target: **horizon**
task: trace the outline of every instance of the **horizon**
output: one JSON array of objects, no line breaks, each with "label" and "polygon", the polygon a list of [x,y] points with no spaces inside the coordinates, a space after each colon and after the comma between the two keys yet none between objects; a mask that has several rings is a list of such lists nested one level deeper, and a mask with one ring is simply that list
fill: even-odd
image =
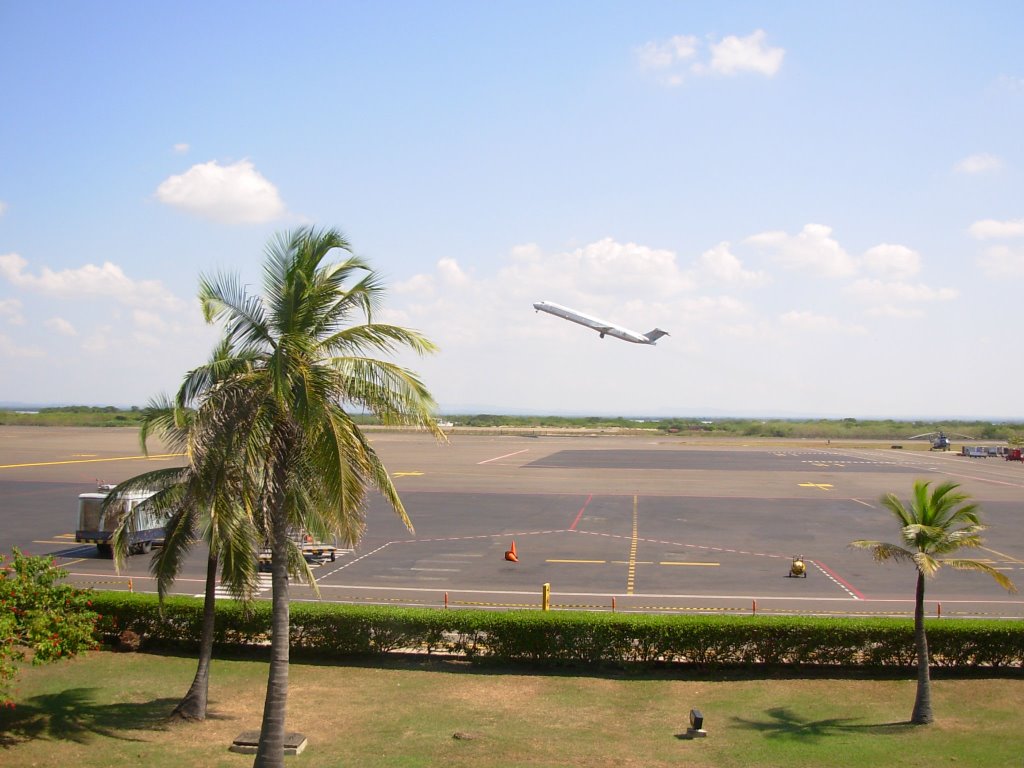
[{"label": "horizon", "polygon": [[[478,409],[454,407],[450,409],[440,408],[436,411],[437,417],[474,416],[556,418],[578,419],[585,418],[621,419],[639,422],[649,421],[684,420],[713,420],[815,421],[888,421],[933,424],[960,422],[1002,424],[1024,423],[1024,417],[1014,418],[997,418],[950,416],[835,416],[811,414],[717,413],[710,411],[695,411],[667,414],[617,412],[599,413],[576,411],[521,411],[509,408],[503,409],[484,408]],[[124,411],[141,410],[146,405],[105,403],[93,404],[77,402],[55,403],[31,403],[0,401],[0,410],[33,412],[54,408],[113,408]]]}]

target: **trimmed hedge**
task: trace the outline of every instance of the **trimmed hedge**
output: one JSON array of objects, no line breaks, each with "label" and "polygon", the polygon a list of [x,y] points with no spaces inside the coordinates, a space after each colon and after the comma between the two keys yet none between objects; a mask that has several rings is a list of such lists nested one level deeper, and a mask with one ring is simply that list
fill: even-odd
[{"label": "trimmed hedge", "polygon": [[[732,665],[913,666],[914,660],[913,624],[909,619],[664,615],[572,612],[451,610],[340,605],[329,603],[292,603],[291,608],[291,645],[294,654],[327,658],[407,652],[462,656],[475,662],[525,662],[553,664],[652,665],[670,663],[698,665]],[[128,628],[151,644],[197,646],[202,620],[202,599],[169,597],[161,610],[155,595],[100,591],[92,597],[93,609],[102,614],[96,628],[109,641]],[[933,619],[926,622],[933,666],[1024,668],[1024,621]],[[269,644],[271,609],[269,601],[256,601],[245,609],[236,601],[224,600],[217,604],[215,643],[219,648],[257,647]]]}]

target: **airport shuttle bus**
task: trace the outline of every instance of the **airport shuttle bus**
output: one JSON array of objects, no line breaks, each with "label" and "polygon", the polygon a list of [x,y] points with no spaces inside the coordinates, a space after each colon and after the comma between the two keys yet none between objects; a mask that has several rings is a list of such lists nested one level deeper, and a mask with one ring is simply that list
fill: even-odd
[{"label": "airport shuttle bus", "polygon": [[95,544],[99,555],[106,558],[112,557],[113,534],[120,521],[128,514],[136,516],[134,528],[129,535],[129,552],[148,553],[154,544],[163,545],[165,531],[162,523],[151,511],[137,509],[139,504],[153,495],[152,491],[133,492],[117,503],[110,505],[104,514],[103,505],[114,485],[99,485],[97,492],[79,494],[78,515],[75,538],[76,542]]}]

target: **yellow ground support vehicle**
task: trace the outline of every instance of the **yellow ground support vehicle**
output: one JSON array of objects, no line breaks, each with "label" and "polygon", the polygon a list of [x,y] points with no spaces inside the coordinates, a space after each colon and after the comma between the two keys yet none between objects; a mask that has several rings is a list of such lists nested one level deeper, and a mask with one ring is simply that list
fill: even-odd
[{"label": "yellow ground support vehicle", "polygon": [[801,555],[798,555],[793,557],[789,570],[788,577],[795,578],[807,578],[807,569],[806,564]]}]

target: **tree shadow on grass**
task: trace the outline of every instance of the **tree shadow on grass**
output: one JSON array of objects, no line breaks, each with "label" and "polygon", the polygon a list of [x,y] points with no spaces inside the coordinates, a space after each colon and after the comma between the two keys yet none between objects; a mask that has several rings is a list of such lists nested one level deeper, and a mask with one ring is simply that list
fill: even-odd
[{"label": "tree shadow on grass", "polygon": [[768,738],[796,741],[818,741],[837,734],[894,735],[911,731],[918,727],[907,721],[883,723],[861,723],[852,718],[831,718],[815,720],[800,717],[787,707],[776,707],[765,711],[769,719],[758,721],[736,717],[730,718],[734,724],[762,733]]},{"label": "tree shadow on grass", "polygon": [[97,688],[85,688],[79,687],[56,693],[36,696],[18,704],[14,709],[0,709],[0,747],[11,747],[18,743],[35,739],[46,739],[86,744],[97,735],[126,741],[141,741],[138,737],[127,735],[131,731],[167,729],[168,715],[179,700],[172,698],[159,698],[148,702],[99,704],[94,701]]}]

